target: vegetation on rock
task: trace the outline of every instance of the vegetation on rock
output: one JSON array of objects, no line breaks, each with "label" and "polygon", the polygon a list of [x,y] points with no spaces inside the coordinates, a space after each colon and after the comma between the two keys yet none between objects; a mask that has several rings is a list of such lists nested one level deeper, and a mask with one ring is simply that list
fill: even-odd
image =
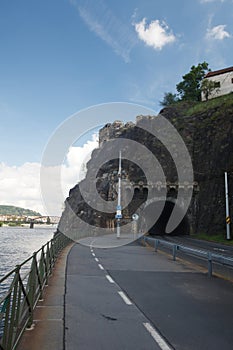
[{"label": "vegetation on rock", "polygon": [[210,70],[208,62],[204,62],[200,63],[196,66],[193,65],[188,73],[184,75],[182,81],[176,85],[177,94],[173,94],[170,92],[166,92],[162,101],[160,101],[160,105],[165,107],[175,103],[179,101],[201,101],[201,95],[202,89],[208,98],[208,96],[213,89],[212,83],[205,83],[203,86],[202,83],[203,79]]}]

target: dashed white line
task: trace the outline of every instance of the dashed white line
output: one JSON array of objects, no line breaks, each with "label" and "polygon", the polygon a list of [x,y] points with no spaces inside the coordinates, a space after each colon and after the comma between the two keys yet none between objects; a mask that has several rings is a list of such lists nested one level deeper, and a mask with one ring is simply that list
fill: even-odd
[{"label": "dashed white line", "polygon": [[110,283],[115,283],[113,279],[110,277],[112,276],[106,275],[106,277]]},{"label": "dashed white line", "polygon": [[132,305],[132,303],[128,297],[126,296],[124,292],[120,291],[118,291],[118,293],[127,305]]},{"label": "dashed white line", "polygon": [[[150,323],[143,323],[144,326],[162,350],[171,350],[171,348],[156,330],[152,327]],[[118,293],[126,304],[128,305],[132,305],[132,303],[128,297],[126,296],[124,292],[120,291],[118,291]],[[115,283],[111,276],[107,275],[106,276],[106,277],[110,283]],[[95,259],[96,262],[99,262],[99,260],[100,259],[96,258],[92,248],[91,247],[91,252],[93,257],[95,257]],[[98,264],[99,268],[104,271],[104,267],[100,264]]]},{"label": "dashed white line", "polygon": [[100,264],[98,264],[99,268],[102,270],[104,270],[103,266]]},{"label": "dashed white line", "polygon": [[168,345],[158,332],[152,327],[150,323],[143,323],[143,324],[147,330],[151,335],[156,342],[162,350],[171,350],[171,347],[169,346]]}]

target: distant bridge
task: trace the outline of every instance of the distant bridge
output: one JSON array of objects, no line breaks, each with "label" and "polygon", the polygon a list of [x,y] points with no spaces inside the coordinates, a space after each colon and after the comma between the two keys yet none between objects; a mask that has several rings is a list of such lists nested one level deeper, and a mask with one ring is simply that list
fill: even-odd
[{"label": "distant bridge", "polygon": [[41,222],[45,223],[54,224],[58,223],[60,219],[60,217],[56,216],[47,216],[43,215],[43,216],[30,217],[30,216],[28,217],[30,224],[30,228],[34,228],[34,224],[38,222],[38,223]]}]

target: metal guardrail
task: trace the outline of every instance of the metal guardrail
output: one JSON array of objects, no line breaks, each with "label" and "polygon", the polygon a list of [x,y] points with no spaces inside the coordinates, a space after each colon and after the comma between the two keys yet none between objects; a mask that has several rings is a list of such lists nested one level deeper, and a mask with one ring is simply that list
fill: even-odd
[{"label": "metal guardrail", "polygon": [[208,276],[211,277],[212,275],[213,269],[212,264],[213,262],[228,266],[233,267],[233,256],[232,258],[228,257],[218,254],[207,251],[192,248],[184,246],[185,245],[176,244],[163,240],[157,239],[150,237],[144,236],[141,238],[144,242],[148,242],[148,243],[153,245],[156,252],[160,245],[171,249],[172,251],[173,260],[175,261],[176,259],[177,254],[179,251],[196,257],[201,258],[207,259],[208,269]]},{"label": "metal guardrail", "polygon": [[0,287],[3,286],[9,285],[8,289],[0,299],[0,350],[15,350],[18,343],[25,329],[32,327],[33,321],[33,312],[36,306],[37,302],[43,298],[43,289],[48,283],[48,279],[52,272],[56,260],[60,252],[71,240],[64,235],[59,233],[21,264],[17,266],[0,280]]}]

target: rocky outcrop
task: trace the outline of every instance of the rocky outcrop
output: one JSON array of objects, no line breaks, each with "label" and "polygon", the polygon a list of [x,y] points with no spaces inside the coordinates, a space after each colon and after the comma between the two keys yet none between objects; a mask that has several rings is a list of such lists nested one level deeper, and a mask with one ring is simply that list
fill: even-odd
[{"label": "rocky outcrop", "polygon": [[[192,161],[194,174],[193,185],[194,185],[193,196],[187,214],[178,229],[172,233],[204,233],[213,234],[225,231],[225,199],[224,172],[228,171],[229,189],[231,200],[233,191],[233,95],[211,101],[197,104],[191,103],[181,103],[162,110],[159,114],[166,118],[177,130],[183,139],[189,152]],[[90,172],[102,147],[108,143],[111,149],[111,140],[121,138],[133,140],[143,145],[156,156],[166,176],[166,184],[156,184],[156,190],[154,185],[148,183],[145,173],[132,161],[123,160],[122,164],[123,174],[123,182],[130,181],[134,191],[131,195],[132,199],[130,203],[123,211],[124,222],[130,221],[132,215],[146,199],[151,185],[155,191],[155,196],[159,197],[158,192],[158,186],[167,186],[167,204],[156,226],[151,229],[151,233],[163,233],[175,202],[180,185],[176,167],[173,158],[161,142],[148,132],[140,128],[141,121],[145,119],[150,123],[157,116],[137,116],[135,123],[129,123],[125,124],[119,121],[112,124],[108,124],[99,132],[100,148],[94,151],[87,167]],[[115,225],[114,214],[94,209],[88,201],[84,199],[80,192],[80,187],[78,183],[70,192],[65,204],[71,207],[76,215],[93,226],[110,227]],[[98,171],[96,187],[104,201],[114,201],[117,197],[117,180],[118,158],[105,163]],[[72,230],[72,221],[66,208],[63,213],[60,224]],[[152,209],[156,211],[156,204]]]}]

